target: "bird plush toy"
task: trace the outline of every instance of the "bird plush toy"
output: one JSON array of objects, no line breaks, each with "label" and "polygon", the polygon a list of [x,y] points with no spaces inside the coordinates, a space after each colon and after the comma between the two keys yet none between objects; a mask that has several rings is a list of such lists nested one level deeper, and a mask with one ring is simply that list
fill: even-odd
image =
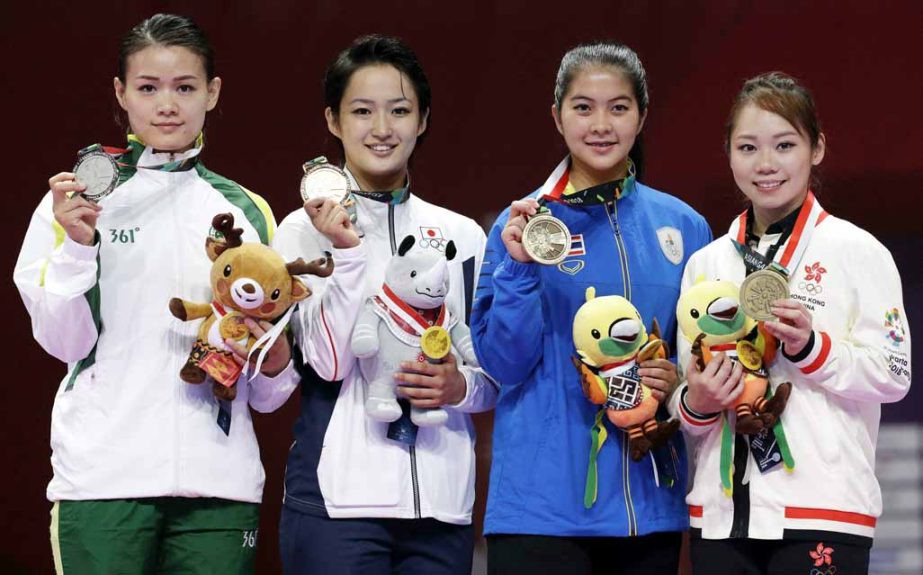
[{"label": "bird plush toy", "polygon": [[586,301],[577,311],[573,324],[573,336],[578,358],[572,358],[580,377],[584,393],[593,404],[605,406],[605,413],[610,422],[629,434],[630,456],[637,462],[652,448],[663,444],[678,429],[678,421],[658,422],[655,417],[660,403],[652,394],[650,388],[642,384],[637,372],[640,363],[649,359],[667,357],[666,343],[659,337],[659,329],[655,319],[652,333],[649,337],[639,313],[628,300],[620,296],[595,297],[595,288],[589,287],[586,291]]},{"label": "bird plush toy", "polygon": [[210,303],[191,302],[178,298],[172,298],[169,303],[170,312],[181,321],[188,321],[204,318],[188,360],[181,369],[180,376],[186,383],[201,384],[209,374],[214,381],[213,391],[217,398],[232,400],[236,395],[236,382],[243,369],[235,361],[224,340],[234,340],[249,349],[257,342],[244,321],[246,317],[270,321],[280,317],[295,303],[309,297],[310,291],[296,275],[309,273],[320,276],[329,276],[333,270],[333,261],[328,257],[306,263],[300,258],[288,264],[271,248],[260,243],[243,243],[241,239],[243,230],[233,227],[234,221],[232,214],[217,214],[211,223],[216,237],[209,236],[206,241],[206,252],[212,263],[210,277],[213,299]]},{"label": "bird plush toy", "polygon": [[[794,461],[789,448],[780,417],[784,410],[791,392],[791,384],[787,382],[779,384],[773,393],[769,385],[768,366],[776,356],[778,341],[763,329],[763,324],[745,315],[739,303],[739,286],[733,282],[722,280],[700,280],[682,294],[677,303],[677,316],[680,332],[692,344],[691,352],[700,370],[704,370],[715,353],[723,352],[744,368],[743,391],[731,406],[736,414],[735,432],[752,436],[751,445],[756,441],[766,443],[766,437],[770,430],[773,438],[769,443],[778,443],[778,456],[787,471],[794,469]],[[734,442],[726,416],[722,423],[721,462],[721,481],[725,493],[730,496],[732,492],[733,456]]]},{"label": "bird plush toy", "polygon": [[597,498],[597,456],[608,434],[601,420],[604,413],[611,423],[628,434],[628,450],[632,460],[639,461],[652,450],[664,445],[680,426],[678,420],[658,421],[656,416],[660,403],[653,395],[651,389],[642,383],[638,374],[639,364],[649,359],[664,358],[668,355],[666,343],[660,338],[659,327],[655,318],[649,337],[638,311],[628,300],[618,295],[596,297],[594,286],[586,289],[586,302],[578,309],[573,322],[573,338],[578,357],[571,358],[579,374],[584,394],[592,403],[604,407],[597,414],[591,433],[592,441],[584,500],[585,507],[590,508]]},{"label": "bird plush toy", "polygon": [[723,352],[742,364],[745,370],[744,390],[732,406],[736,412],[736,429],[737,433],[752,434],[757,433],[765,427],[772,427],[784,409],[791,390],[791,384],[787,382],[779,385],[771,399],[766,399],[768,384],[768,365],[775,357],[778,345],[777,340],[762,328],[762,322],[757,322],[746,316],[739,305],[739,287],[731,281],[713,280],[698,282],[682,294],[677,303],[677,317],[681,333],[692,345],[692,353],[698,363],[700,370],[706,367],[714,353]]}]

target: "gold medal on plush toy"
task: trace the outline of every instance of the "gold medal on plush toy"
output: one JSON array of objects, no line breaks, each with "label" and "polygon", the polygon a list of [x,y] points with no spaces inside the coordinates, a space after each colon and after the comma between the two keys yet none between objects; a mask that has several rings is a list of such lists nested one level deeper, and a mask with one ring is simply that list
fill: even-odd
[{"label": "gold medal on plush toy", "polygon": [[781,273],[768,269],[764,269],[753,273],[747,277],[741,285],[740,292],[740,303],[745,313],[752,318],[761,321],[774,320],[775,316],[771,313],[771,305],[774,300],[789,298],[787,280]]},{"label": "gold medal on plush toy", "polygon": [[300,186],[300,191],[303,202],[315,198],[330,198],[338,203],[345,204],[353,190],[350,180],[345,171],[334,165],[329,163],[324,156],[320,156],[303,164],[303,175]]},{"label": "gold medal on plush toy", "polygon": [[421,350],[428,360],[433,363],[439,363],[447,356],[451,348],[451,340],[448,331],[440,326],[431,326],[424,331],[421,336],[420,341]]},{"label": "gold medal on plush toy", "polygon": [[522,239],[522,245],[528,255],[536,262],[545,265],[556,265],[566,258],[571,246],[571,235],[567,227],[563,222],[546,211],[530,218],[523,230]]},{"label": "gold medal on plush toy", "polygon": [[736,349],[740,363],[746,368],[751,371],[758,371],[762,365],[762,359],[761,354],[754,344],[752,342],[745,340],[739,340],[736,345]]}]

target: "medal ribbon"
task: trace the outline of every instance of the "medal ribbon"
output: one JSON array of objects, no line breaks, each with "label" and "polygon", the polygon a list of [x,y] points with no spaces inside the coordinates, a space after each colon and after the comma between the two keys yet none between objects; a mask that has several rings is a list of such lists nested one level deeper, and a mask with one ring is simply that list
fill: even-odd
[{"label": "medal ribbon", "polygon": [[596,413],[594,424],[590,431],[591,439],[591,443],[585,488],[584,501],[584,505],[587,509],[591,508],[597,499],[598,491],[598,474],[597,465],[598,455],[608,437],[608,433],[603,423],[602,419],[606,410],[603,408]]},{"label": "medal ribbon", "polygon": [[287,326],[294,311],[296,305],[292,305],[275,325],[256,341],[251,348],[243,368],[243,376],[247,377],[250,366],[250,360],[254,353],[259,352],[254,368],[253,375],[250,376],[247,381],[252,381],[260,371],[263,362],[269,350]]},{"label": "medal ribbon", "polygon": [[[398,297],[387,285],[383,284],[380,292],[376,297],[377,302],[384,307],[400,327],[409,333],[419,336],[431,325],[425,318],[412,307]],[[440,308],[438,317],[432,325],[445,327],[448,321],[447,307],[443,304]]]},{"label": "medal ribbon", "polygon": [[747,216],[747,211],[743,212],[732,224],[728,234],[735,247],[741,255],[747,268],[747,275],[758,270],[768,268],[781,273],[787,278],[790,270],[798,265],[810,242],[810,238],[814,229],[827,215],[811,191],[808,192],[791,234],[786,241],[784,250],[779,253],[779,243],[775,244],[768,249],[766,257],[746,244]]},{"label": "medal ribbon", "polygon": [[634,191],[636,182],[636,170],[632,161],[628,159],[628,175],[621,179],[607,182],[581,190],[565,194],[569,182],[570,160],[569,155],[561,161],[543,185],[539,193],[539,202],[543,207],[548,201],[552,201],[569,205],[596,205],[625,197]]},{"label": "medal ribbon", "polygon": [[[198,157],[204,147],[204,134],[200,132],[195,142],[195,146],[191,149],[176,155],[186,156],[177,160],[168,161],[160,164],[150,165],[135,165],[135,168],[168,172],[174,172],[187,171],[194,167],[198,161]],[[128,135],[129,144],[135,142],[143,146],[146,146],[138,137],[133,134]]]},{"label": "medal ribbon", "polygon": [[348,169],[344,167],[344,172],[348,175],[353,193],[360,196],[376,201],[393,205],[397,205],[406,201],[409,197],[410,178],[408,174],[405,186],[389,191],[365,191],[361,190],[355,178]]}]

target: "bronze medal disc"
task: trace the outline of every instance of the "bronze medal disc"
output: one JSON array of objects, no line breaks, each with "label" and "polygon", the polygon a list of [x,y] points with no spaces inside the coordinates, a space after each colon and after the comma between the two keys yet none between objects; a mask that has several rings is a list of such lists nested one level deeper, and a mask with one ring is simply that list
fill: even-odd
[{"label": "bronze medal disc", "polygon": [[759,321],[774,320],[775,316],[771,313],[771,302],[780,299],[785,299],[789,297],[788,285],[786,278],[777,272],[765,269],[753,273],[745,279],[740,288],[740,303],[745,313],[752,318]]},{"label": "bronze medal disc", "polygon": [[566,258],[571,246],[571,235],[565,224],[557,218],[545,213],[534,216],[530,219],[523,230],[522,243],[527,254],[536,262],[545,265],[556,265]]}]

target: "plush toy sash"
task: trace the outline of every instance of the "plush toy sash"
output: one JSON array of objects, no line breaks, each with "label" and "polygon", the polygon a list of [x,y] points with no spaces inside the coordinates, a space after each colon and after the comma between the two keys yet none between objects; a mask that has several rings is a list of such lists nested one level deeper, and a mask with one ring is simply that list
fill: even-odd
[{"label": "plush toy sash", "polygon": [[449,312],[445,303],[440,307],[438,317],[432,325],[412,307],[398,297],[387,285],[383,284],[381,289],[377,295],[371,297],[372,309],[386,324],[393,335],[400,341],[408,345],[416,347],[420,346],[420,337],[425,330],[433,325],[439,326],[449,330],[457,323],[457,318]]}]

